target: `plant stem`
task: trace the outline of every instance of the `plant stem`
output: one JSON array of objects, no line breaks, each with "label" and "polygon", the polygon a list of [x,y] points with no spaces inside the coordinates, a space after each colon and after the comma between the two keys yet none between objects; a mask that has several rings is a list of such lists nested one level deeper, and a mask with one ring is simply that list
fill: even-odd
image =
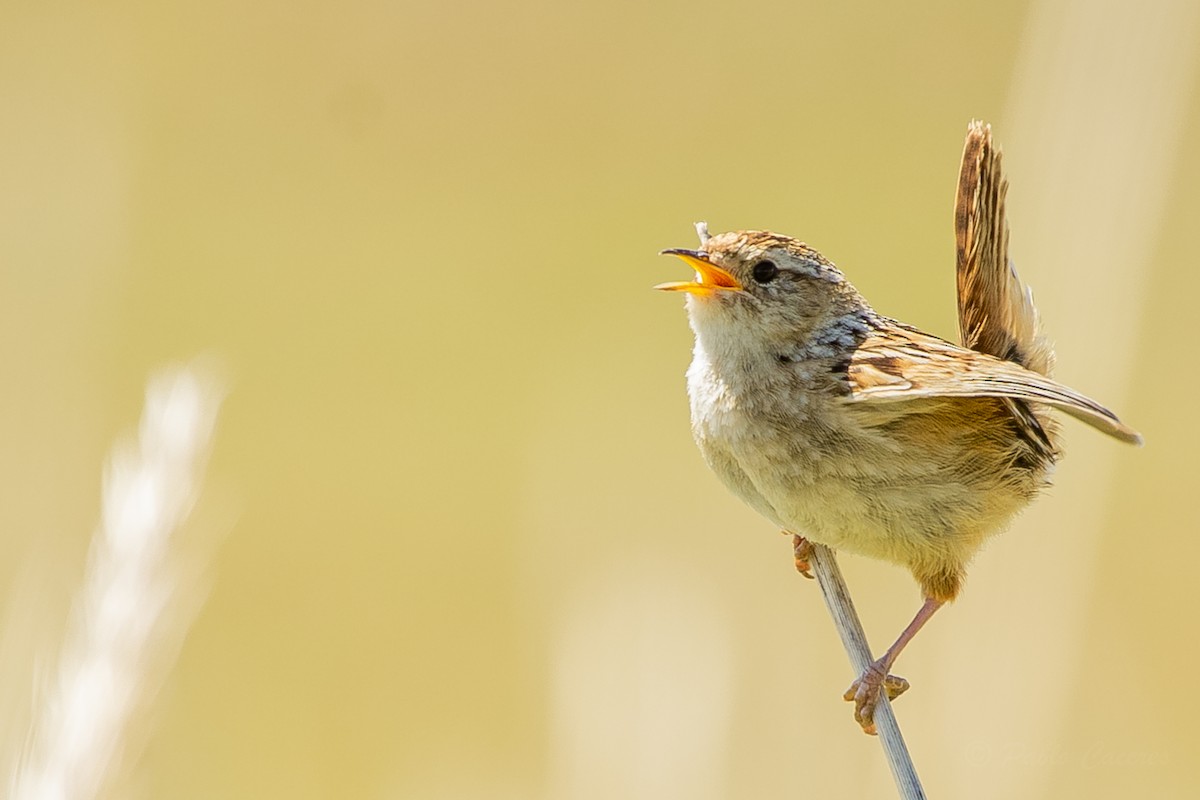
[{"label": "plant stem", "polygon": [[[872,662],[871,651],[847,587],[838,565],[834,551],[820,544],[812,543],[812,551],[809,562],[821,589],[825,601],[856,675],[860,675]],[[874,722],[900,796],[904,800],[925,800],[925,795],[895,716],[885,692],[881,692],[879,702],[874,712]]]}]

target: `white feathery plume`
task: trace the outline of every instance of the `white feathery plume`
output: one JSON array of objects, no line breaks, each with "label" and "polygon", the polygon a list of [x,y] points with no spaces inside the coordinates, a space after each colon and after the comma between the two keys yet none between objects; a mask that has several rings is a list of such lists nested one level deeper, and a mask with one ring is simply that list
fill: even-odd
[{"label": "white feathery plume", "polygon": [[93,538],[83,582],[76,597],[58,661],[35,702],[33,717],[22,755],[11,778],[9,796],[18,800],[83,800],[98,797],[115,775],[122,754],[128,747],[129,725],[136,711],[158,687],[199,606],[180,589],[184,571],[175,536],[193,508],[210,448],[210,437],[224,392],[209,370],[194,364],[162,371],[149,381],[137,439],[116,443],[104,476],[101,522]]}]

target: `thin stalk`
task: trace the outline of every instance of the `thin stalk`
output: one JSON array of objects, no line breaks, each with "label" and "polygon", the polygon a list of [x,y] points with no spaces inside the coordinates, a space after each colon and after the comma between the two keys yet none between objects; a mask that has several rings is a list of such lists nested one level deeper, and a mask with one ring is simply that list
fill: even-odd
[{"label": "thin stalk", "polygon": [[[856,676],[861,675],[872,661],[871,651],[848,589],[838,565],[834,551],[820,544],[813,543],[809,562],[848,656]],[[874,714],[874,722],[900,796],[904,800],[925,800],[925,794],[886,693],[882,692]]]}]

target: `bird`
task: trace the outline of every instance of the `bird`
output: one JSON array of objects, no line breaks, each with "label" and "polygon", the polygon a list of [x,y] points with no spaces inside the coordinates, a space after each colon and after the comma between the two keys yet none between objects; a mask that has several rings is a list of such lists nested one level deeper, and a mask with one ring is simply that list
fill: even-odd
[{"label": "bird", "polygon": [[830,260],[804,242],[768,231],[745,230],[709,235],[706,223],[697,223],[699,249],[666,249],[695,270],[694,280],[659,284],[655,289],[682,293],[695,341],[687,378],[693,436],[706,463],[731,492],[794,539],[796,567],[806,574],[812,542],[907,567],[920,587],[923,604],[896,640],[845,692],[863,729],[870,734],[881,688],[894,698],[908,683],[889,674],[899,654],[939,608],[959,596],[969,563],[985,541],[999,533],[1047,486],[1063,448],[1060,427],[1051,410],[1062,411],[1123,442],[1141,445],[1142,437],[1102,405],[1051,378],[1055,357],[1028,288],[1010,262],[1003,157],[989,126],[974,120],[967,128],[954,212],[959,343],[948,341],[877,312]]}]

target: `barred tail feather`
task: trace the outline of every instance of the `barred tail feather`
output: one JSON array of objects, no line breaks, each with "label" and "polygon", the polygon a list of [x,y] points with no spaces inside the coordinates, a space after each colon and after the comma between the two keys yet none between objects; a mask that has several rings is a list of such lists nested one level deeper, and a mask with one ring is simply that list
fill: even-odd
[{"label": "barred tail feather", "polygon": [[1023,284],[1008,257],[1008,227],[1005,209],[1007,182],[1002,171],[1002,152],[993,142],[990,126],[974,120],[969,126],[965,143],[955,208],[958,307],[960,335],[963,346],[1015,363],[1047,377],[1052,371],[1054,356],[1052,347],[1041,331],[1038,315],[1030,289]]}]

